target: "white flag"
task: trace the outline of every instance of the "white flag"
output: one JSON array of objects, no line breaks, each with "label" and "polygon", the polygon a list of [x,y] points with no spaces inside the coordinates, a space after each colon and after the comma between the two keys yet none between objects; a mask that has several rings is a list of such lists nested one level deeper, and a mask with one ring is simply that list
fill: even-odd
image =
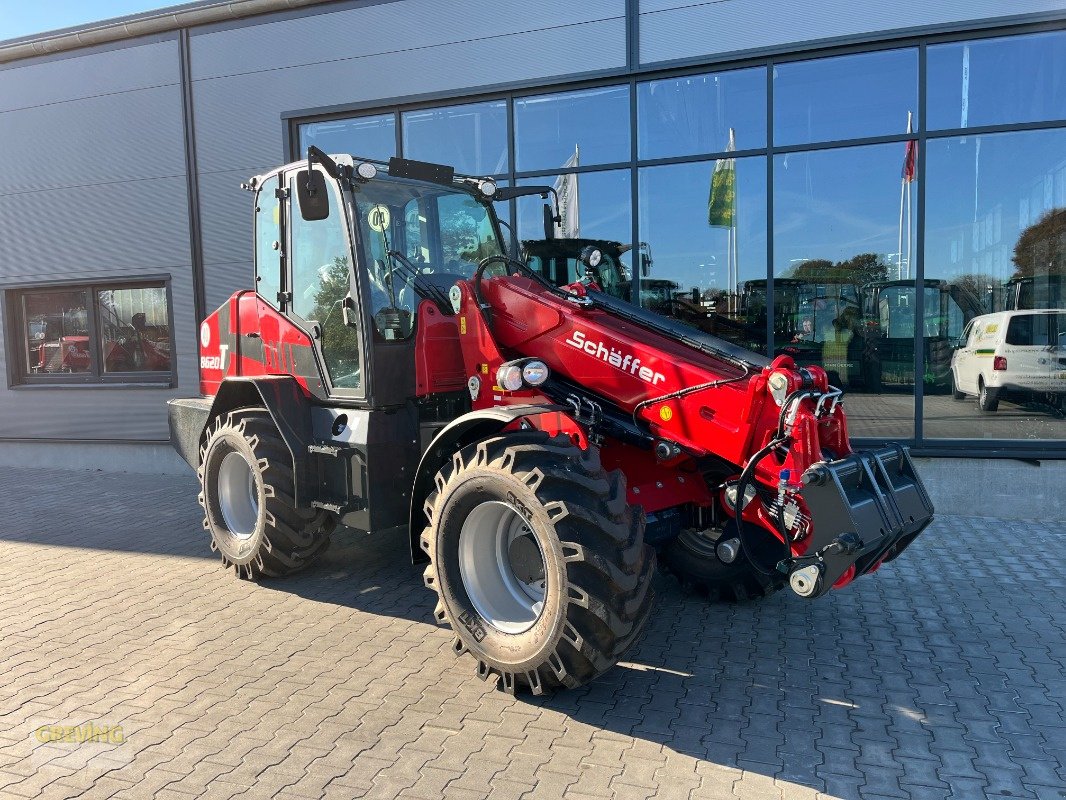
[{"label": "white flag", "polygon": [[[580,238],[580,217],[578,183],[578,173],[561,174],[554,185],[558,198],[558,209],[561,222],[557,231],[560,238]],[[572,156],[563,164],[563,170],[579,166],[579,148],[575,144],[575,150]]]}]

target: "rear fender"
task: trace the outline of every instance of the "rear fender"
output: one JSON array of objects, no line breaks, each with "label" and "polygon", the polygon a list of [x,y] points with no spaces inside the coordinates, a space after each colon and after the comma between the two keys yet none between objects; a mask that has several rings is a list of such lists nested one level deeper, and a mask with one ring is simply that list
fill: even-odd
[{"label": "rear fender", "polygon": [[[568,409],[555,405],[516,405],[512,406],[498,406],[470,412],[453,420],[437,434],[423,454],[414,477],[409,516],[409,540],[412,563],[421,563],[427,560],[419,545],[419,538],[425,525],[424,504],[432,488],[435,475],[456,451],[468,445],[499,433],[526,417],[533,427],[550,431],[557,429],[561,431],[568,430],[571,425],[579,429],[578,425],[564,413]],[[542,416],[552,419],[546,424],[536,418]],[[559,417],[567,419],[570,424],[564,424]]]}]

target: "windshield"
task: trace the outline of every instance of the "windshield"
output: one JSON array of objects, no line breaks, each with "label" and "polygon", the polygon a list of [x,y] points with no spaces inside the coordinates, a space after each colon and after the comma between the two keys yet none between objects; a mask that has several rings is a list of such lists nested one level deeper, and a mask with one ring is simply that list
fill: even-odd
[{"label": "windshield", "polygon": [[387,340],[404,339],[412,335],[419,302],[428,297],[446,302],[448,290],[458,280],[471,278],[479,262],[486,257],[503,253],[493,217],[486,206],[469,193],[418,182],[395,179],[380,179],[353,187],[362,263],[366,265],[374,326],[380,337]]}]

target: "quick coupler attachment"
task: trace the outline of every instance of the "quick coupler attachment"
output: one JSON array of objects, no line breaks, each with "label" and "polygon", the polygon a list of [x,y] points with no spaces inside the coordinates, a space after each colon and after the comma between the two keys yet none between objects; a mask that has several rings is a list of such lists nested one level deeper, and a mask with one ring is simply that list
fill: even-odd
[{"label": "quick coupler attachment", "polygon": [[802,495],[811,513],[813,532],[807,554],[790,574],[790,586],[800,596],[812,598],[825,594],[854,565],[856,578],[899,555],[931,522],[934,508],[906,449],[900,445],[892,445],[880,450],[859,452],[839,460],[815,464],[803,474]]}]

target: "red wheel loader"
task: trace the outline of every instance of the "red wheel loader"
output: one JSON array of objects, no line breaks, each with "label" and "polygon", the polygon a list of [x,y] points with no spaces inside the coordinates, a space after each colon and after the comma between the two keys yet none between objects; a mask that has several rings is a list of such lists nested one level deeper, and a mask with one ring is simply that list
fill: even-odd
[{"label": "red wheel loader", "polygon": [[895,559],[932,520],[933,507],[903,446],[858,453],[850,448],[841,394],[817,366],[798,367],[788,356],[767,359],[578,283],[559,288],[508,255],[492,203],[522,194],[549,195],[549,187],[498,188],[491,180],[458,175],[449,167],[401,159],[379,162],[309,149],[307,159],[252,178],[247,186],[255,195],[255,288],[233,294],[200,328],[201,397],[169,402],[172,443],[199,476],[205,528],[223,563],[245,579],[289,575],[321,555],[336,524],[371,533],[409,536],[412,558],[425,564],[424,583],[437,594],[436,621],[453,628],[455,652],[471,654],[481,675],[509,691],[548,692],[585,683],[611,667],[638,636],[652,611],[652,575],[658,560],[685,585],[719,600],[749,600],[788,586],[797,597],[814,600]]}]

